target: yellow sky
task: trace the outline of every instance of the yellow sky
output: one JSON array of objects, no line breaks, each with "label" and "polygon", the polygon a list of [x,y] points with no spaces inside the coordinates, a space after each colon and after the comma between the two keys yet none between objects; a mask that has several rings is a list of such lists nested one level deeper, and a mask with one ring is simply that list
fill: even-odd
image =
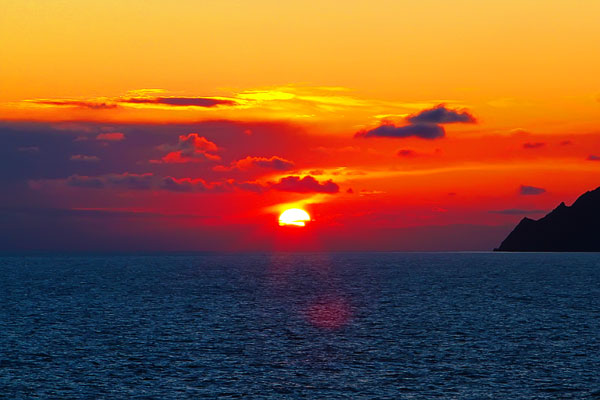
[{"label": "yellow sky", "polygon": [[[28,99],[118,97],[134,89],[159,88],[180,96],[234,96],[245,91],[290,85],[342,87],[351,89],[350,96],[359,99],[407,103],[416,102],[455,101],[474,110],[489,129],[529,128],[548,131],[570,129],[589,130],[598,125],[600,85],[600,2],[595,0],[556,0],[368,1],[216,1],[180,0],[173,2],[153,0],[0,0],[0,99],[3,118],[10,118],[10,104]],[[391,105],[388,112],[398,111]]]}]

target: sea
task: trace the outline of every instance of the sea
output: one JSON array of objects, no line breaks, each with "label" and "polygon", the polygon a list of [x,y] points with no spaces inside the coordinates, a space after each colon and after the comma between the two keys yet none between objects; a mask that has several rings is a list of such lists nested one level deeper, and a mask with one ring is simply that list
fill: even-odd
[{"label": "sea", "polygon": [[0,399],[514,399],[600,399],[600,253],[267,253],[257,254],[79,255],[6,256],[0,258]]}]

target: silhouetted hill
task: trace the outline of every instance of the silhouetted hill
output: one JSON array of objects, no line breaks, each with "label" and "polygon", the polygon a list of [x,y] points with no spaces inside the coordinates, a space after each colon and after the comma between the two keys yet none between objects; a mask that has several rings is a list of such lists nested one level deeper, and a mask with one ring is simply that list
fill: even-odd
[{"label": "silhouetted hill", "polygon": [[545,251],[568,252],[572,251],[593,252],[600,251],[600,187],[582,194],[570,207],[562,202],[558,207],[544,217],[538,220],[523,218],[520,222],[495,251]]}]

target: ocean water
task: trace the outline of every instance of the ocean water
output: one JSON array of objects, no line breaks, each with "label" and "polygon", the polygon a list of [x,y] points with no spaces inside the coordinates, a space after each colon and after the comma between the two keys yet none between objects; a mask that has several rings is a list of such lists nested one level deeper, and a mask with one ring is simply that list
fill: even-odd
[{"label": "ocean water", "polygon": [[292,399],[600,399],[600,254],[408,253],[361,253],[353,254],[258,254],[236,255],[0,257],[0,399],[174,399],[197,398]]}]

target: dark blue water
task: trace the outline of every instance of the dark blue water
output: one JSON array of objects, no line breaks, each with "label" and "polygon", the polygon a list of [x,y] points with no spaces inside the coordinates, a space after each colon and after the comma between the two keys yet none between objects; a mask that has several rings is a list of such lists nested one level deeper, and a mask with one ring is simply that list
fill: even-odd
[{"label": "dark blue water", "polygon": [[0,257],[0,399],[56,398],[61,399],[289,398],[442,399],[575,399],[600,398],[600,254],[395,254],[291,254],[267,255],[74,257]]}]

